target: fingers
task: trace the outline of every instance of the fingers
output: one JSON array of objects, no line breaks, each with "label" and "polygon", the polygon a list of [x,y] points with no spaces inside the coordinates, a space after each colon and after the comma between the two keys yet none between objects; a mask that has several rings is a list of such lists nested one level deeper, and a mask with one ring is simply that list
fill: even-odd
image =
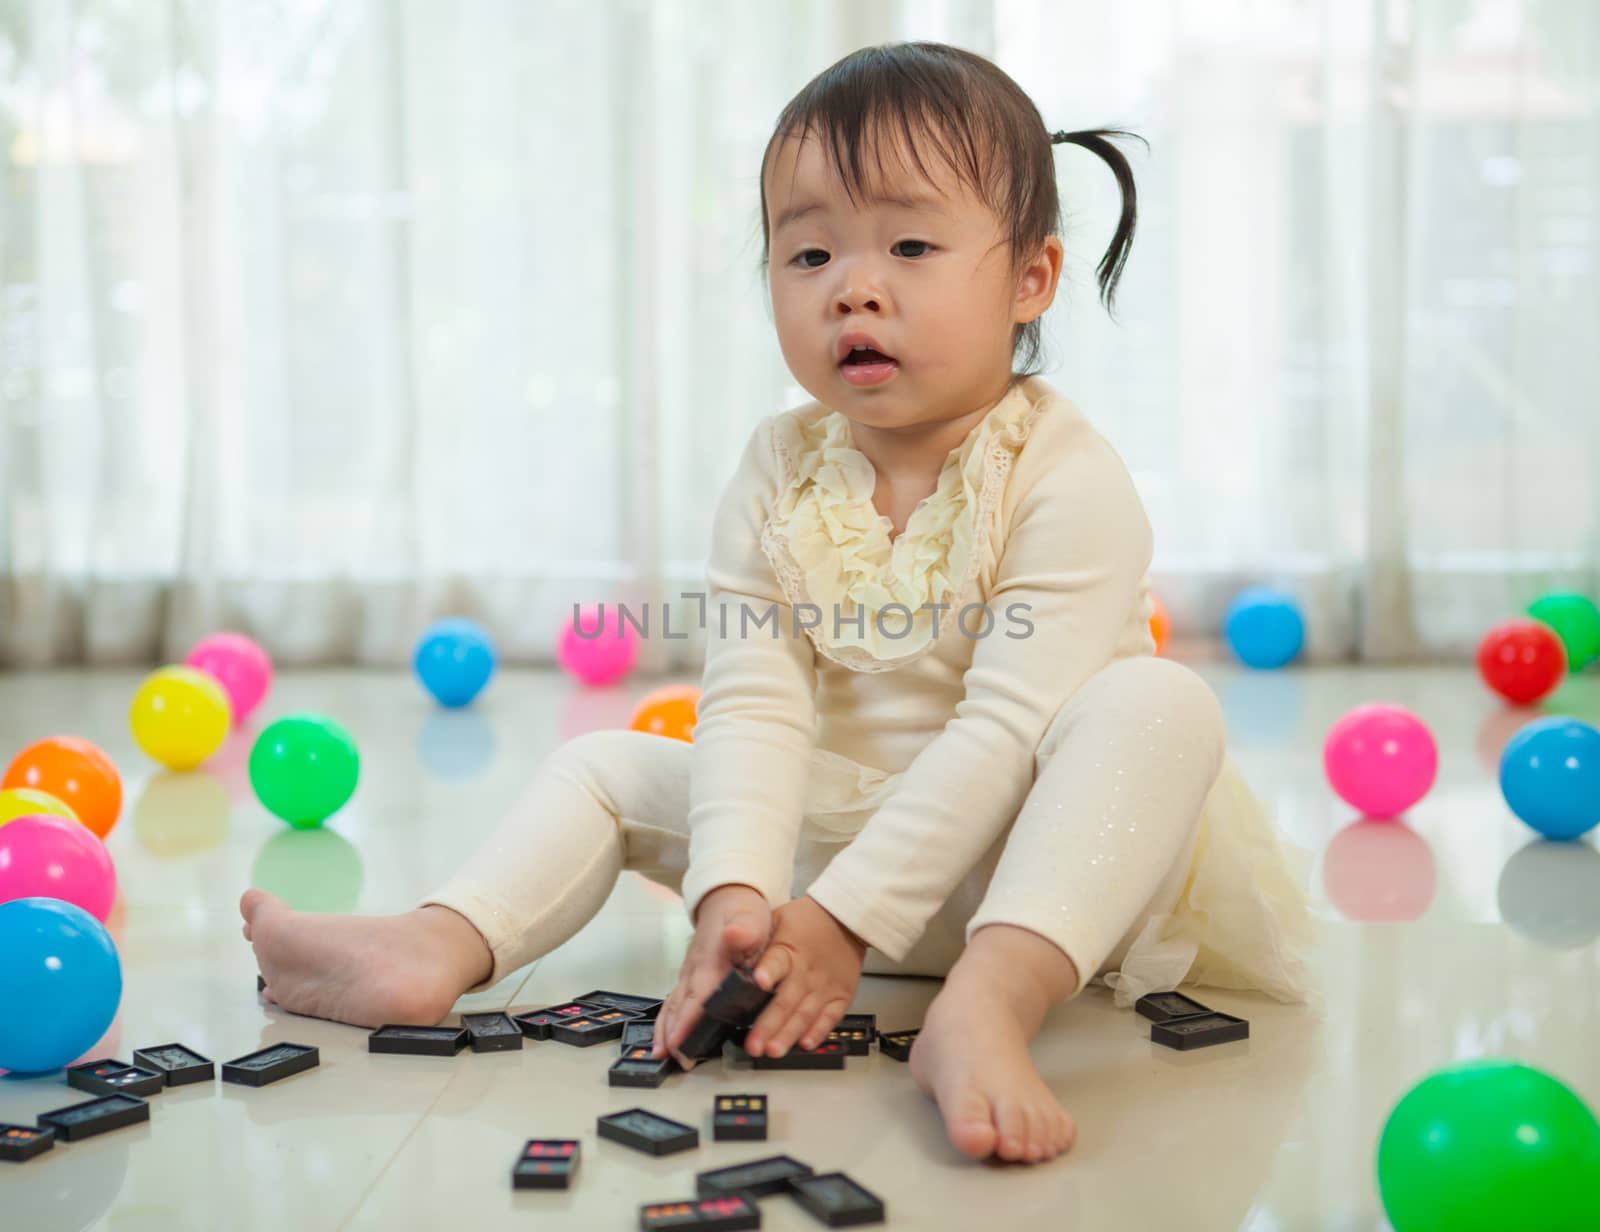
[{"label": "fingers", "polygon": [[772,1052],[767,1046],[785,1026],[812,992],[812,978],[809,970],[801,969],[791,953],[782,947],[773,947],[783,951],[783,957],[774,961],[773,969],[778,972],[775,995],[755,1021],[747,1037],[746,1048],[751,1055],[757,1055],[765,1051],[772,1056],[782,1056],[783,1052]]},{"label": "fingers", "polygon": [[760,1055],[764,1050],[766,1044],[791,1015],[806,991],[804,977],[797,972],[789,975],[778,987],[776,994],[755,1020],[747,1035],[745,1048],[752,1055]]},{"label": "fingers", "polygon": [[667,1040],[672,1024],[676,1017],[681,985],[673,990],[658,1013],[652,1039],[652,1056],[659,1059],[668,1055]]},{"label": "fingers", "polygon": [[801,1001],[787,1019],[772,1035],[766,1047],[767,1056],[776,1057],[784,1056],[792,1048],[806,1028],[814,1022],[821,1008],[821,998],[814,992]]},{"label": "fingers", "polygon": [[818,1047],[832,1030],[838,1025],[848,1008],[848,1003],[842,999],[835,999],[824,1004],[800,1037],[799,1042],[802,1048],[812,1050]]},{"label": "fingers", "polygon": [[681,1046],[702,1016],[702,1005],[727,972],[727,963],[719,953],[704,957],[691,952],[678,983],[659,1014],[651,1052],[657,1057],[672,1055],[684,1069],[692,1069],[696,1062],[681,1051]]},{"label": "fingers", "polygon": [[770,912],[764,920],[759,911],[752,909],[733,912],[724,919],[719,937],[722,956],[729,966],[748,966],[759,957],[770,933]]},{"label": "fingers", "polygon": [[754,969],[754,978],[760,988],[769,991],[778,986],[793,970],[794,963],[793,952],[786,946],[780,944],[768,948]]},{"label": "fingers", "polygon": [[679,998],[669,1019],[666,1005],[658,1017],[652,1044],[652,1056],[659,1058],[670,1056],[685,1070],[692,1069],[697,1062],[681,1053],[681,1045],[699,1014],[684,1004],[686,998]]}]

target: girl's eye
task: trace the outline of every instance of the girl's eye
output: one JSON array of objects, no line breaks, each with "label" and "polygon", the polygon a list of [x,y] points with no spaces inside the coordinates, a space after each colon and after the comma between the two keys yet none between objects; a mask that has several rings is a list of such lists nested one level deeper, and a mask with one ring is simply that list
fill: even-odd
[{"label": "girl's eye", "polygon": [[[794,263],[808,269],[820,268],[829,258],[829,254],[824,250],[813,249],[803,251],[794,258]],[[932,251],[932,245],[926,241],[907,240],[897,242],[892,251],[910,246],[922,250],[903,254],[909,258],[921,257]],[[814,262],[809,259],[814,256],[822,259]]]}]

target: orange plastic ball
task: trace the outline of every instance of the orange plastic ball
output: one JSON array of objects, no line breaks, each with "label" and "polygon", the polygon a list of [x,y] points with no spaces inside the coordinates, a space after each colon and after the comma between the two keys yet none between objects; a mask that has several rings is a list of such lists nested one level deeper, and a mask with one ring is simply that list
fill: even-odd
[{"label": "orange plastic ball", "polygon": [[693,729],[697,720],[697,706],[702,690],[696,685],[672,685],[653,690],[643,698],[635,709],[629,723],[630,729],[691,742]]},{"label": "orange plastic ball", "polygon": [[56,736],[41,740],[27,747],[12,761],[0,783],[0,789],[26,788],[46,792],[70,807],[81,822],[103,840],[115,826],[121,811],[123,791],[119,773],[110,758],[94,744],[75,736]]},{"label": "orange plastic ball", "polygon": [[1149,596],[1152,608],[1149,624],[1150,630],[1156,644],[1156,652],[1158,656],[1163,654],[1170,635],[1170,618],[1167,610],[1158,598],[1153,594]]}]

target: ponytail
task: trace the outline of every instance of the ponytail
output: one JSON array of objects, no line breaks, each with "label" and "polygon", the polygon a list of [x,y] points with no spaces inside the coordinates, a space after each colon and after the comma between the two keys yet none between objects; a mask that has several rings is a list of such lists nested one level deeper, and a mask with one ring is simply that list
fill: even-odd
[{"label": "ponytail", "polygon": [[1112,143],[1112,138],[1126,138],[1140,141],[1148,148],[1148,142],[1136,134],[1116,129],[1058,131],[1051,134],[1051,144],[1068,143],[1078,145],[1094,153],[1110,167],[1117,181],[1121,196],[1121,212],[1116,230],[1109,246],[1097,267],[1097,274],[1102,300],[1108,312],[1112,312],[1116,289],[1130,250],[1137,222],[1137,203],[1135,182],[1131,166],[1122,151]]}]

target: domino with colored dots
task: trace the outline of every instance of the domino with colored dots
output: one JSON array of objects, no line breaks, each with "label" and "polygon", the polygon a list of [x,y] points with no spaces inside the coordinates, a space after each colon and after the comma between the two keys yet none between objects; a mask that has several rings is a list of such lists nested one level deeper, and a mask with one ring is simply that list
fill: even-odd
[{"label": "domino with colored dots", "polygon": [[676,1060],[670,1056],[657,1059],[652,1056],[650,1046],[646,1044],[636,1046],[621,1056],[608,1070],[608,1085],[615,1087],[638,1087],[653,1088],[660,1087],[669,1075],[680,1070]]},{"label": "domino with colored dots", "polygon": [[879,1034],[879,1049],[882,1054],[896,1061],[908,1062],[913,1044],[920,1031],[920,1028]]},{"label": "domino with colored dots", "polygon": [[579,1164],[580,1143],[576,1140],[528,1140],[512,1171],[512,1185],[514,1189],[568,1189]]},{"label": "domino with colored dots", "polygon": [[107,1058],[71,1066],[66,1071],[68,1086],[93,1094],[102,1095],[124,1094],[147,1098],[160,1092],[165,1083],[161,1074],[141,1066],[131,1066],[118,1060]]},{"label": "domino with colored dots", "polygon": [[619,1010],[600,1010],[596,1009],[581,1017],[566,1019],[551,1025],[551,1039],[578,1047],[588,1047],[601,1042],[619,1039],[630,1016]]},{"label": "domino with colored dots", "polygon": [[24,1162],[54,1148],[55,1130],[0,1123],[0,1161],[13,1162]]},{"label": "domino with colored dots", "polygon": [[677,1202],[654,1203],[641,1207],[639,1225],[642,1232],[661,1232],[685,1230],[692,1232],[735,1232],[761,1228],[761,1212],[752,1199],[739,1193]]},{"label": "domino with colored dots", "polygon": [[713,1108],[713,1138],[718,1141],[743,1140],[766,1140],[768,1133],[768,1114],[767,1097],[763,1094],[728,1094],[716,1096]]}]

